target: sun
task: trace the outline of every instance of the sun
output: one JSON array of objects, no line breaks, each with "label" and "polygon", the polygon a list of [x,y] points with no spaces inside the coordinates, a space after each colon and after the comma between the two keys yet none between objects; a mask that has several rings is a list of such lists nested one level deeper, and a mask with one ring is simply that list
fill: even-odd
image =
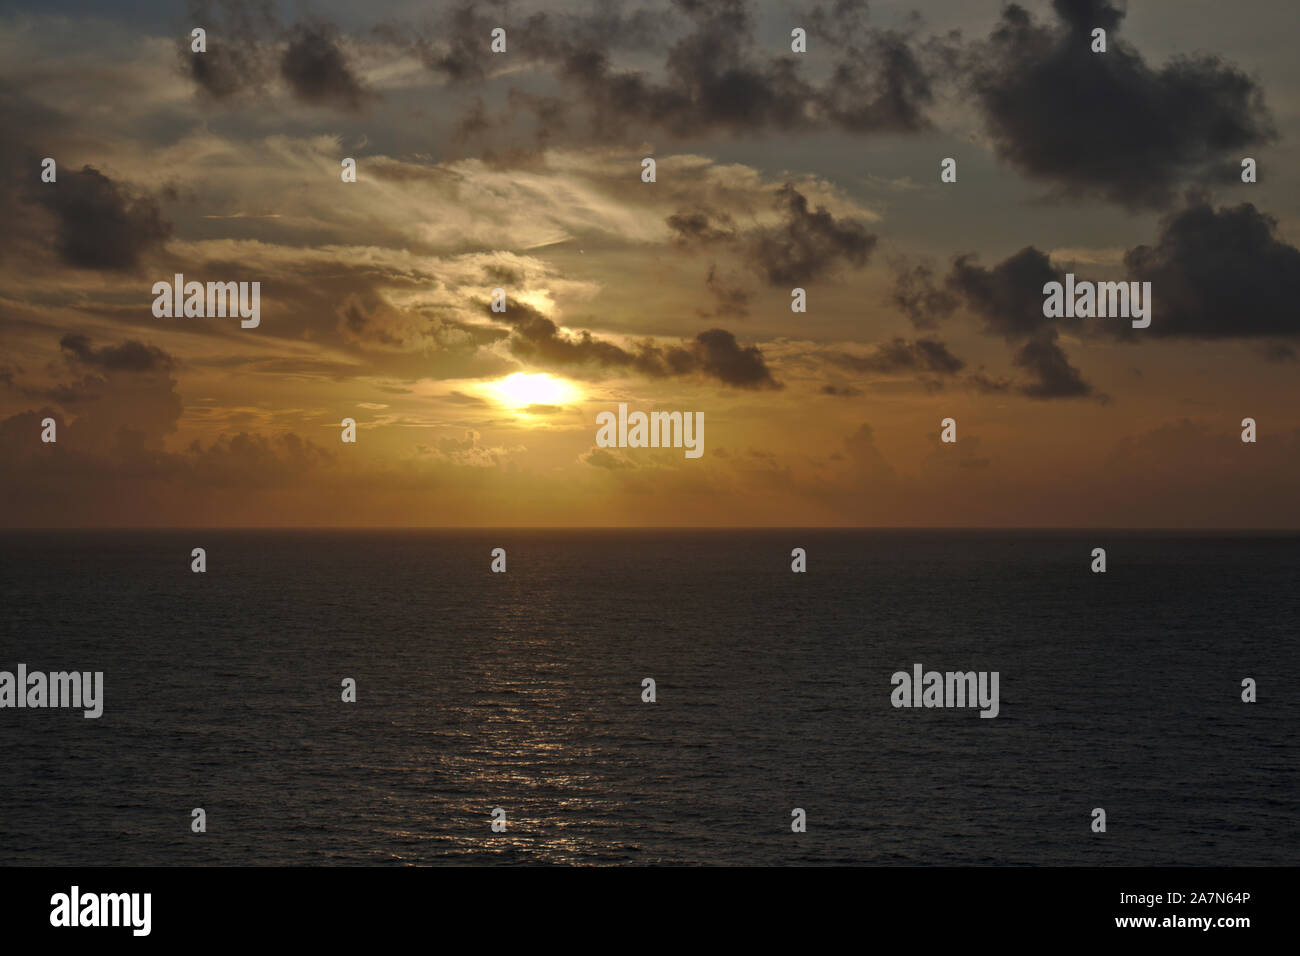
[{"label": "sun", "polygon": [[532,405],[561,406],[579,399],[582,393],[572,382],[544,373],[532,373],[516,372],[500,380],[488,384],[485,389],[497,402],[510,409],[525,409]]}]

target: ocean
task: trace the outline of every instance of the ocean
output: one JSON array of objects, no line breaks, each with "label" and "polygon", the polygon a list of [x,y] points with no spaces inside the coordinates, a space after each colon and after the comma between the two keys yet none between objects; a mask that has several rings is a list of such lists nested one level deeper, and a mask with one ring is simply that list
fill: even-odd
[{"label": "ocean", "polygon": [[[1300,865],[1299,538],[1296,534],[817,530],[199,531],[0,532],[0,670],[104,672],[103,717],[86,720],[79,709],[0,709],[0,865],[326,865],[457,864]],[[982,719],[977,708],[895,708],[892,674],[924,669],[999,673],[998,716]],[[807,549],[807,573],[791,573],[791,550]],[[1090,572],[1094,547],[1106,549],[1107,573]],[[489,571],[495,547],[507,549],[507,572]],[[205,548],[207,572],[191,572],[191,550]],[[1257,703],[1242,702],[1242,679],[1257,681]],[[191,832],[192,809],[204,809],[207,832]],[[807,832],[791,832],[794,809],[806,811]],[[1106,832],[1092,832],[1093,808],[1105,809]],[[356,703],[341,700],[345,678],[356,680]],[[643,678],[654,679],[656,701],[642,702]],[[495,808],[505,810],[506,832],[491,829]]]}]

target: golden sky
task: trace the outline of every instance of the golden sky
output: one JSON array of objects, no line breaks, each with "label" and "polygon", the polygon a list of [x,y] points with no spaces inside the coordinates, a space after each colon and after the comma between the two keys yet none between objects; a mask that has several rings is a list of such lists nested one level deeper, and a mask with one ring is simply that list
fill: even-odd
[{"label": "golden sky", "polygon": [[[19,3],[0,18],[0,469],[3,526],[848,526],[1297,528],[1300,454],[1297,185],[1286,147],[1297,123],[1294,19],[1268,3],[1129,4],[1128,14],[1103,0],[1044,3],[680,3],[198,5],[142,4],[116,14],[87,3]],[[1044,319],[1041,286],[1068,271],[1090,280],[1152,282],[1152,327],[1133,331],[1125,319]],[[596,448],[596,415],[619,407],[704,414],[704,455],[690,460],[678,449]],[[151,287],[180,273],[189,281],[260,282],[260,325],[242,329],[237,318],[155,317]],[[1092,28],[1107,29],[1108,51],[1089,51]],[[791,28],[807,30],[807,53],[791,52]],[[943,418],[956,419],[957,443],[939,442]],[[957,159],[957,182],[939,181],[943,158]],[[1258,442],[1240,441],[1244,417],[1258,421]],[[57,420],[58,442],[41,443],[43,418]],[[1258,182],[1241,182],[1242,158],[1257,161]],[[506,53],[490,52],[495,26],[507,30]],[[343,418],[357,421],[356,443],[341,442]],[[806,291],[807,312],[791,312],[793,288]],[[206,29],[206,51],[191,51],[193,27]],[[506,290],[506,312],[489,309],[494,288]],[[343,159],[356,159],[356,183],[341,179]],[[42,182],[43,158],[56,160],[56,181]],[[655,158],[655,182],[642,181],[643,158]]]}]

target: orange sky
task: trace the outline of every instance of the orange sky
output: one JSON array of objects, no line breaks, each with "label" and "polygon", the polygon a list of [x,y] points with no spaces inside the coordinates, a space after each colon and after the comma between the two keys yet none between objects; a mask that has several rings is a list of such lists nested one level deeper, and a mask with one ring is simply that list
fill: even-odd
[{"label": "orange sky", "polygon": [[[488,3],[457,27],[422,22],[418,5],[360,11],[324,4],[313,20],[276,8],[274,22],[250,24],[248,5],[215,3],[195,17],[168,9],[118,17],[66,3],[0,17],[0,203],[7,225],[0,249],[0,524],[11,526],[668,526],[1299,527],[1300,415],[1296,400],[1296,188],[1283,146],[1296,124],[1296,68],[1267,6],[1201,8],[1167,30],[1148,10],[1115,20],[1099,0],[1076,23],[1047,4],[1029,4],[1023,63],[995,48],[1002,5],[917,4],[919,22],[900,9],[855,13],[835,30],[831,9],[735,4],[705,14],[669,5],[651,22],[623,6],[613,27],[582,3],[497,10]],[[1130,333],[1123,319],[1045,320],[1040,311],[1042,270],[1105,280],[1151,277],[1153,327]],[[1176,114],[1153,160],[1133,138],[1151,117],[1114,115],[1114,133],[1045,125],[1117,91],[1241,123],[1224,149]],[[260,325],[246,330],[233,318],[155,318],[151,287],[177,273],[198,281],[261,282]],[[618,408],[704,413],[706,450],[596,448],[596,415]],[[1111,61],[1077,55],[1076,26],[1111,23]],[[890,43],[910,52],[906,75],[837,76],[839,61],[882,70]],[[1218,43],[1194,86],[1169,61]],[[492,55],[486,29],[500,16],[512,32],[507,54]],[[584,81],[584,44],[607,55],[609,73]],[[1083,75],[1084,104],[1049,82],[1060,71]],[[809,24],[809,52],[800,60],[789,49],[789,25]],[[209,50],[188,51],[197,16],[207,23]],[[1259,182],[1239,182],[1241,156],[1258,159]],[[958,158],[957,183],[939,182],[940,159]],[[939,443],[941,419],[957,420],[957,443]],[[1259,441],[1240,441],[1242,418],[1258,420]],[[57,419],[58,443],[40,442],[43,418]],[[340,441],[343,418],[358,422],[356,444]],[[357,182],[341,181],[342,158],[356,158]],[[487,308],[495,287],[507,290],[504,314]],[[807,312],[790,311],[792,288],[806,290]],[[40,181],[45,156],[57,160],[57,181]],[[656,158],[656,182],[641,181],[643,157]]]}]

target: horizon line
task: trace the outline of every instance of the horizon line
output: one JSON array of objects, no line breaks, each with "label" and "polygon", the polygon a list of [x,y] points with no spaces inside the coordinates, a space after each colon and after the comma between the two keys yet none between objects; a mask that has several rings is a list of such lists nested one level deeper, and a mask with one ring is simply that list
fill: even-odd
[{"label": "horizon line", "polygon": [[695,531],[699,532],[778,531],[962,532],[981,533],[991,532],[1050,533],[1070,532],[1087,533],[1211,533],[1300,534],[1300,527],[1160,526],[1134,527],[1107,526],[908,526],[824,525],[351,525],[148,525],[8,526],[0,525],[0,532],[139,531],[322,531],[346,532],[451,531],[457,532],[486,531]]}]

